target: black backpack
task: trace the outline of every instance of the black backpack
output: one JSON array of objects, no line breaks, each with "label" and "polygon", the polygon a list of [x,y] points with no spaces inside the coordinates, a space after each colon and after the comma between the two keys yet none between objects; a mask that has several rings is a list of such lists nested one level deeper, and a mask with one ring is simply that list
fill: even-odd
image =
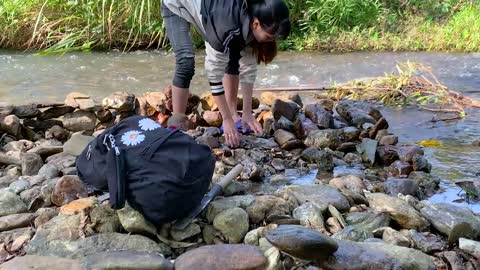
[{"label": "black backpack", "polygon": [[115,210],[123,207],[126,200],[134,208],[142,213],[149,220],[157,225],[184,217],[198,205],[209,187],[215,166],[215,158],[208,146],[198,143],[188,135],[178,130],[173,131],[162,127],[152,119],[139,116],[132,116],[121,121],[117,124],[106,130],[90,143],[77,158],[76,163],[78,174],[81,180],[99,190],[110,192],[110,204]]}]

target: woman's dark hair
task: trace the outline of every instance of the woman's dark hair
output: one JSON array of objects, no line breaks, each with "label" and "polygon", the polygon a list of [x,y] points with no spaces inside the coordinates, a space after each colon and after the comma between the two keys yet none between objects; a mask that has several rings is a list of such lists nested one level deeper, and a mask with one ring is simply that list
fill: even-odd
[{"label": "woman's dark hair", "polygon": [[[264,30],[275,37],[275,39],[285,39],[290,34],[291,26],[288,7],[283,0],[247,0],[248,12],[251,20],[257,19]],[[267,64],[273,60],[277,53],[277,45],[275,41],[261,43],[254,40],[251,44],[255,54],[257,55],[257,62],[259,63],[263,62]]]}]

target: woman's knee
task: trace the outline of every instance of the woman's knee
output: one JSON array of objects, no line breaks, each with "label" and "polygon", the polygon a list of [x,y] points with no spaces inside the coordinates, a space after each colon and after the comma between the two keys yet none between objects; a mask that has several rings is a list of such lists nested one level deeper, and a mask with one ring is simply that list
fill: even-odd
[{"label": "woman's knee", "polygon": [[182,88],[189,88],[190,82],[192,79],[195,73],[195,61],[194,57],[182,57],[176,60],[176,68],[175,77],[173,83],[176,86]]}]

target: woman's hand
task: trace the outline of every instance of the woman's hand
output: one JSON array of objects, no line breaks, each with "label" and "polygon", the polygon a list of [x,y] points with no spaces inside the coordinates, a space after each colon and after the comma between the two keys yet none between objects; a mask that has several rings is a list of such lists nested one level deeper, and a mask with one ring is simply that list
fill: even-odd
[{"label": "woman's hand", "polygon": [[260,135],[263,133],[263,129],[259,122],[255,119],[251,113],[244,113],[242,117],[242,128],[245,133],[246,130],[248,125],[255,133],[256,135]]},{"label": "woman's hand", "polygon": [[223,124],[224,133],[227,145],[231,147],[238,147],[240,144],[240,136],[241,136],[237,129],[235,124],[232,118],[227,118],[229,119],[224,119]]}]

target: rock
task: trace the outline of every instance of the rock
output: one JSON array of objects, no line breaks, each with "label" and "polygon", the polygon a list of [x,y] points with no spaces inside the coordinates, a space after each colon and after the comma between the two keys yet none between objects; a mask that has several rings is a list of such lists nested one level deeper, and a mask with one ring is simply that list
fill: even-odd
[{"label": "rock", "polygon": [[283,101],[279,99],[275,99],[277,100],[274,100],[272,106],[272,110],[273,116],[275,120],[278,120],[283,116],[289,120],[294,121],[297,113],[300,109],[300,107],[296,103],[289,101]]},{"label": "rock", "polygon": [[338,249],[338,245],[329,237],[316,231],[301,226],[293,225],[281,225],[276,229],[269,232],[265,235],[266,239],[274,246],[283,252],[303,260],[318,261],[323,261],[331,255]]},{"label": "rock", "polygon": [[36,215],[31,213],[28,213],[24,214],[14,214],[1,217],[0,218],[0,232],[11,230],[19,228],[28,227],[32,223],[36,216]]},{"label": "rock", "polygon": [[27,105],[15,106],[13,110],[13,114],[19,118],[23,119],[24,118],[33,118],[39,115],[40,114],[40,110],[38,109],[36,104],[29,104],[31,105]]},{"label": "rock", "polygon": [[348,127],[343,128],[343,131],[344,137],[347,142],[351,142],[356,141],[359,139],[360,132],[361,132],[358,128],[350,126]]},{"label": "rock", "polygon": [[430,173],[414,171],[409,174],[409,178],[414,180],[417,181],[418,186],[423,189],[427,196],[431,196],[434,193],[440,182],[440,179],[429,174]]},{"label": "rock", "polygon": [[331,179],[329,182],[329,185],[340,190],[347,189],[357,193],[363,194],[363,190],[367,189],[361,178],[357,176],[353,175],[347,175],[340,177]]},{"label": "rock", "polygon": [[50,208],[39,208],[35,213],[37,217],[35,218],[34,222],[35,228],[39,229],[39,228],[45,224],[53,218],[58,215],[58,213],[56,209]]},{"label": "rock", "polygon": [[12,135],[16,138],[20,136],[21,135],[22,127],[20,120],[17,116],[13,115],[9,115],[7,116],[0,116],[0,130]]},{"label": "rock", "polygon": [[44,164],[40,170],[39,169],[38,175],[45,178],[46,179],[51,179],[59,176],[59,172],[58,168],[51,164]]},{"label": "rock", "polygon": [[44,131],[49,129],[53,127],[54,126],[63,126],[63,122],[59,120],[52,120],[54,119],[45,120],[41,121],[32,119],[24,119],[23,121],[23,125],[29,127],[30,127],[35,130],[39,130]]},{"label": "rock", "polygon": [[9,185],[9,190],[15,193],[15,194],[19,194],[25,190],[30,188],[30,182],[26,180],[21,179],[14,182]]},{"label": "rock", "polygon": [[387,121],[384,117],[381,117],[375,124],[375,125],[369,133],[370,138],[374,139],[375,137],[376,139],[377,133],[381,130],[383,130],[388,129],[389,125]]},{"label": "rock", "polygon": [[279,144],[282,149],[287,150],[291,150],[302,146],[303,145],[301,141],[296,138],[294,134],[284,130],[280,129],[276,130],[274,135],[275,139],[275,141]]},{"label": "rock", "polygon": [[279,120],[274,123],[275,130],[281,129],[291,132],[295,131],[294,130],[294,126],[293,122],[282,116]]},{"label": "rock", "polygon": [[324,232],[325,230],[323,217],[321,209],[311,202],[307,202],[294,209],[293,214],[293,218],[300,220],[301,225],[315,230],[320,232]]},{"label": "rock", "polygon": [[92,136],[87,136],[80,133],[74,133],[68,141],[64,144],[63,149],[64,153],[67,154],[71,155],[76,156],[80,155],[88,144],[89,143],[93,140],[96,139]]},{"label": "rock", "polygon": [[102,106],[106,109],[114,109],[120,112],[131,112],[134,110],[135,106],[135,95],[129,93],[125,91],[117,91],[102,100]]},{"label": "rock", "polygon": [[308,147],[315,147],[321,149],[326,148],[335,149],[340,143],[339,135],[340,136],[339,130],[330,129],[326,129],[324,130],[314,130],[308,133],[305,143]]},{"label": "rock", "polygon": [[84,131],[94,131],[96,123],[96,116],[93,112],[80,110],[72,113],[66,114],[64,117],[63,124],[66,129],[73,132]]},{"label": "rock", "polygon": [[249,218],[247,212],[241,208],[235,207],[226,210],[217,215],[214,220],[213,224],[215,229],[219,230],[223,234],[230,244],[240,243],[248,231],[249,225]]},{"label": "rock", "polygon": [[316,163],[321,171],[332,171],[334,167],[333,159],[332,155],[328,152],[323,150],[318,150],[317,148],[311,147],[306,149],[302,152],[302,158],[308,162],[311,163]]},{"label": "rock", "polygon": [[343,159],[346,163],[351,164],[362,164],[362,158],[356,154],[352,153],[347,153],[344,157]]},{"label": "rock", "polygon": [[334,128],[333,127],[333,116],[332,112],[325,109],[322,105],[318,104],[310,104],[305,106],[305,113],[307,117],[308,117],[322,129]]},{"label": "rock", "polygon": [[274,160],[273,158],[271,164],[274,169],[278,171],[284,171],[285,169],[284,161],[283,160],[278,158],[274,158]]},{"label": "rock", "polygon": [[348,121],[349,123],[358,127],[365,123],[369,123],[374,124],[382,117],[381,113],[370,105],[366,103],[350,100],[341,100],[336,105],[335,109],[341,117]]},{"label": "rock", "polygon": [[459,248],[463,251],[467,253],[480,260],[480,242],[468,239],[463,238],[459,238]]},{"label": "rock", "polygon": [[14,108],[14,106],[9,104],[5,102],[0,102],[0,117],[9,115],[13,112]]},{"label": "rock", "polygon": [[414,171],[423,171],[427,173],[430,173],[432,168],[432,166],[423,155],[416,154],[412,159],[412,166]]},{"label": "rock", "polygon": [[67,95],[64,103],[65,103],[66,106],[69,106],[74,108],[78,108],[84,110],[89,110],[95,108],[95,104],[93,100],[87,95],[80,93],[76,92],[72,92]]},{"label": "rock", "polygon": [[333,163],[335,167],[342,166],[348,166],[349,164],[341,159],[337,158],[334,157],[333,159]]},{"label": "rock", "polygon": [[214,97],[209,93],[203,94],[200,100],[202,107],[203,110],[206,111],[214,111],[218,110],[218,107],[215,102]]},{"label": "rock", "polygon": [[84,183],[80,180],[78,176],[62,176],[55,185],[52,193],[51,198],[52,203],[58,206],[62,206],[74,200],[87,197],[87,191]]},{"label": "rock", "polygon": [[431,257],[419,251],[409,248],[374,242],[356,242],[341,240],[337,240],[338,250],[333,254],[332,259],[325,262],[324,267],[327,269],[382,269],[387,270],[394,269],[398,270],[405,269],[416,269],[435,270],[436,268]]},{"label": "rock", "polygon": [[89,215],[91,221],[94,226],[93,228],[96,232],[101,233],[119,232],[121,226],[120,221],[116,212],[110,206],[106,205],[100,205],[95,207],[91,210]]},{"label": "rock", "polygon": [[413,171],[413,167],[407,162],[396,160],[398,161],[393,162],[388,169],[388,170],[394,177],[402,176],[406,177],[407,176]]},{"label": "rock", "polygon": [[57,107],[53,107],[46,110],[40,113],[37,118],[39,120],[45,120],[49,119],[56,118],[66,115],[65,114],[73,112],[75,109],[75,108],[68,106],[59,106]]},{"label": "rock", "polygon": [[201,270],[228,270],[232,269],[239,270],[264,270],[267,264],[267,260],[260,250],[254,246],[244,245],[216,245],[212,246],[204,246],[185,253],[176,259],[175,264],[175,270],[188,270],[192,269]]},{"label": "rock", "polygon": [[302,113],[298,113],[294,122],[294,132],[297,137],[303,140],[311,131],[315,130],[319,130],[318,126],[314,123]]},{"label": "rock", "polygon": [[246,209],[251,222],[255,224],[261,223],[264,219],[268,219],[270,216],[277,215],[285,215],[290,213],[290,209],[288,203],[283,199],[275,196],[269,195],[265,195],[263,196],[257,196],[252,204],[248,205]]},{"label": "rock", "polygon": [[14,193],[8,190],[0,190],[0,217],[6,216],[8,215],[22,213],[27,211],[27,207],[23,201]]},{"label": "rock", "polygon": [[79,212],[90,210],[97,202],[97,200],[93,197],[87,197],[89,198],[84,198],[76,200],[73,201],[65,205],[60,208],[60,213],[66,215],[73,215],[81,213]]},{"label": "rock", "polygon": [[63,270],[67,269],[72,270],[81,270],[81,262],[78,260],[67,259],[50,256],[43,256],[27,255],[25,256],[19,256],[14,258],[6,263],[2,264],[2,269],[7,270],[18,270],[23,269],[40,270],[44,269],[55,270]]},{"label": "rock", "polygon": [[161,255],[151,254],[147,252],[123,251],[113,251],[111,252],[103,252],[87,256],[83,261],[83,267],[86,269],[101,269],[105,270],[109,269],[126,270],[173,270],[173,264],[162,256]]},{"label": "rock", "polygon": [[308,201],[313,203],[317,205],[323,213],[327,208],[329,204],[331,204],[340,211],[344,211],[349,210],[350,206],[348,201],[344,195],[336,189],[327,185],[293,185],[291,186],[287,186],[284,188],[277,191],[278,195],[284,198],[292,198],[296,200],[300,205]]},{"label": "rock", "polygon": [[407,229],[415,229],[422,230],[426,228],[430,225],[429,223],[420,213],[407,203],[400,199],[383,194],[379,193],[373,193],[369,194],[365,194],[368,200],[371,208],[376,211],[389,213],[392,219],[398,223],[402,228]]},{"label": "rock", "polygon": [[412,239],[413,245],[415,248],[420,250],[425,253],[431,254],[435,252],[446,250],[448,246],[447,242],[440,237],[436,235],[429,232],[418,232],[415,230],[409,230],[409,237]]},{"label": "rock", "polygon": [[394,135],[386,135],[381,138],[379,142],[379,145],[396,145],[398,142],[398,136]]},{"label": "rock", "polygon": [[344,228],[344,229],[337,233],[332,236],[333,238],[341,240],[348,240],[357,242],[361,242],[369,238],[373,238],[373,236],[372,232],[364,231],[362,228],[354,226],[348,226]]},{"label": "rock", "polygon": [[42,166],[43,166],[43,161],[40,155],[32,153],[24,153],[21,155],[22,169],[22,175],[26,175],[28,176],[37,174]]},{"label": "rock", "polygon": [[377,229],[383,227],[388,227],[390,223],[390,216],[386,213],[362,212],[354,212],[346,214],[346,220],[347,224],[355,226],[360,228],[367,232],[372,232]]},{"label": "rock", "polygon": [[386,243],[398,246],[410,247],[410,242],[409,238],[408,238],[399,232],[391,228],[388,227],[384,230],[382,238]]},{"label": "rock", "polygon": [[[45,158],[52,155],[57,154],[63,151],[63,147],[60,145],[61,146],[49,145],[40,145],[28,151],[28,153],[34,153],[39,155],[43,158]],[[61,143],[57,141],[59,145]]]},{"label": "rock", "polygon": [[450,244],[455,243],[460,237],[472,239],[476,239],[480,234],[480,218],[475,215],[472,211],[467,208],[444,203],[425,203],[420,211],[422,215],[432,223],[433,227],[447,236]]},{"label": "rock", "polygon": [[221,147],[220,146],[219,138],[206,135],[206,134],[203,135],[195,139],[199,143],[204,144],[208,146],[212,149],[217,148]]},{"label": "rock", "polygon": [[267,261],[268,261],[267,265],[266,270],[273,270],[284,269],[281,260],[281,255],[280,251],[276,248],[275,247],[271,247],[264,252],[265,257],[267,257]]},{"label": "rock", "polygon": [[173,228],[171,229],[170,234],[175,241],[182,241],[189,238],[199,234],[202,232],[200,227],[198,224],[194,223],[190,223],[186,228],[182,230],[178,230]]},{"label": "rock", "polygon": [[272,106],[274,102],[276,99],[280,99],[287,102],[292,101],[296,103],[301,107],[303,107],[303,104],[301,98],[298,94],[290,94],[283,92],[284,93],[270,92],[262,92],[260,96],[260,102],[267,105],[268,106]]},{"label": "rock", "polygon": [[202,114],[202,118],[205,120],[208,125],[215,127],[220,127],[222,124],[222,117],[220,112],[216,111],[204,111]]},{"label": "rock", "polygon": [[70,132],[66,131],[63,127],[56,125],[52,127],[45,132],[45,138],[48,139],[56,139],[60,141],[65,141],[67,140],[69,136],[69,133]]},{"label": "rock", "polygon": [[389,195],[396,196],[399,194],[408,195],[416,195],[418,188],[417,182],[415,180],[406,178],[389,178],[384,184],[386,191]]},{"label": "rock", "polygon": [[144,216],[138,211],[134,209],[127,203],[124,208],[117,211],[118,217],[120,222],[122,226],[126,231],[131,233],[148,234],[153,236],[156,235],[157,231],[156,227],[153,224],[146,220]]},{"label": "rock", "polygon": [[378,141],[366,138],[363,138],[361,144],[357,145],[357,150],[361,155],[363,161],[371,165],[373,165],[375,162],[376,153]]},{"label": "rock", "polygon": [[41,243],[35,243],[33,240],[37,237],[38,233],[26,248],[27,254],[49,256],[55,256],[69,258],[82,258],[88,255],[110,251],[126,251],[145,252],[153,254],[171,255],[171,251],[168,246],[161,243],[157,243],[149,238],[139,235],[131,235],[116,233],[104,233],[95,235],[76,241],[55,240]]},{"label": "rock", "polygon": [[378,159],[380,164],[389,165],[390,165],[399,158],[398,156],[397,149],[396,147],[388,145],[383,145],[385,146],[381,146],[377,147],[377,153]]},{"label": "rock", "polygon": [[423,149],[417,146],[402,146],[398,148],[397,152],[399,157],[401,161],[406,162],[412,162],[413,159],[417,154],[422,156],[425,154],[424,153]]},{"label": "rock", "polygon": [[251,195],[242,195],[240,196],[234,196],[215,200],[210,203],[207,209],[206,217],[211,224],[215,217],[221,212],[225,210],[230,208],[239,207],[245,210],[249,206],[255,202],[255,196]]}]

